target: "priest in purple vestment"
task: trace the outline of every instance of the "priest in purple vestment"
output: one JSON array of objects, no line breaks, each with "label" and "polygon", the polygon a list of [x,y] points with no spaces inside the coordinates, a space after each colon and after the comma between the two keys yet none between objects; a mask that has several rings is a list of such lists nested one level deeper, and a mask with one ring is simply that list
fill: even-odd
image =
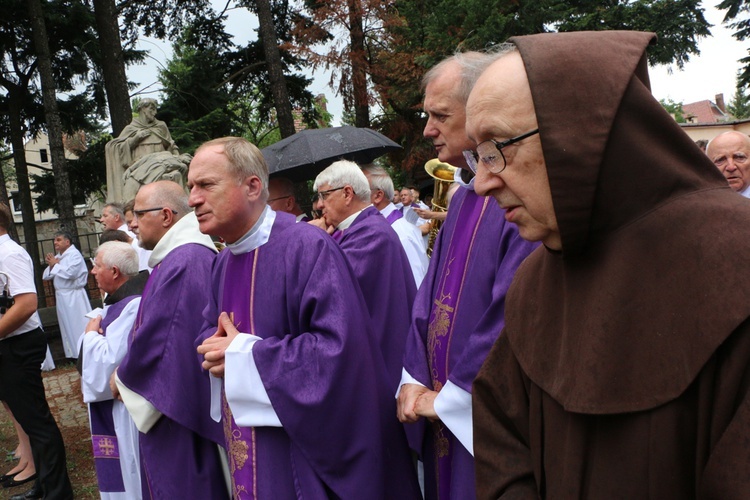
[{"label": "priest in purple vestment", "polygon": [[267,207],[268,170],[260,150],[243,139],[230,137],[207,142],[197,150],[188,174],[191,200],[202,232],[221,237],[228,243],[213,267],[211,296],[204,311],[205,329],[198,352],[204,356],[203,366],[211,372],[212,394],[211,416],[223,421],[235,498],[362,498],[366,499],[419,498],[420,494],[401,428],[394,416],[395,405],[383,362],[371,329],[368,310],[350,267],[332,237],[309,224],[298,224],[293,216]]},{"label": "priest in purple vestment", "polygon": [[342,160],[331,164],[317,176],[313,187],[318,193],[317,209],[322,212],[322,217],[309,223],[331,232],[353,270],[363,294],[369,313],[370,323],[388,370],[390,387],[395,394],[401,374],[403,355],[416,288],[407,257],[396,234],[380,211],[371,204],[369,181],[357,164],[350,161]]},{"label": "priest in purple vestment", "polygon": [[471,88],[484,67],[491,62],[492,56],[471,52],[447,58],[428,72],[423,81],[425,90],[424,109],[429,118],[423,135],[432,140],[440,160],[460,168],[455,180],[462,184],[452,199],[450,210],[436,240],[429,269],[417,295],[405,351],[403,373],[398,395],[398,415],[402,422],[424,427],[419,439],[412,439],[412,445],[425,462],[425,498],[474,498],[473,434],[471,412],[472,382],[503,326],[506,293],[518,266],[537,245],[521,239],[515,226],[504,221],[504,211],[492,200],[478,196],[462,177],[470,173],[462,152],[474,146],[465,133],[465,105]]},{"label": "priest in purple vestment", "polygon": [[402,213],[391,201],[394,191],[393,181],[387,171],[382,167],[372,164],[362,165],[362,170],[368,180],[371,193],[370,202],[379,210],[398,237],[409,263],[418,289],[429,267],[429,259],[427,255],[427,249],[421,231],[414,225],[410,223],[404,218]]},{"label": "priest in purple vestment", "polygon": [[200,332],[201,312],[210,297],[211,268],[216,250],[211,238],[199,232],[197,220],[187,203],[187,197],[182,187],[171,181],[158,181],[141,187],[135,199],[133,227],[143,247],[153,251],[148,264],[153,270],[146,284],[130,338],[129,350],[115,373],[116,388],[139,430],[142,467],[143,498],[167,499],[180,498],[224,498],[228,496],[220,456],[223,440],[220,426],[207,417],[210,398],[207,378],[197,362],[193,345]]}]

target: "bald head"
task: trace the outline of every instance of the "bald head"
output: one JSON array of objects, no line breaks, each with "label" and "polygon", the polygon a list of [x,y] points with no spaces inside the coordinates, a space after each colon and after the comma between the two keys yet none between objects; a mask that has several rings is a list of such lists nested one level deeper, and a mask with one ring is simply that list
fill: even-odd
[{"label": "bald head", "polygon": [[191,211],[185,191],[179,184],[171,181],[157,181],[141,187],[136,196],[134,206],[134,218],[131,229],[138,234],[139,242],[143,248],[152,250],[168,230],[173,226],[183,217]]},{"label": "bald head", "polygon": [[[506,210],[506,220],[517,225],[520,236],[529,241],[541,241],[550,249],[561,249],[561,238],[552,201],[552,197],[539,134],[535,133],[538,127],[530,86],[524,63],[518,51],[508,53],[491,64],[478,80],[468,100],[466,130],[468,135],[476,144],[476,151],[480,158],[474,183],[475,190],[479,195],[493,196],[501,207]],[[513,141],[499,149],[498,142]]]},{"label": "bald head", "polygon": [[747,189],[750,185],[750,143],[750,137],[738,131],[730,131],[719,135],[709,142],[706,151],[707,156],[719,169],[727,180],[730,186],[737,192],[741,192]]},{"label": "bald head", "polygon": [[289,213],[297,216],[303,213],[296,199],[294,191],[294,185],[292,181],[286,178],[277,177],[269,179],[268,190],[268,197],[267,204],[275,211],[280,211]]}]

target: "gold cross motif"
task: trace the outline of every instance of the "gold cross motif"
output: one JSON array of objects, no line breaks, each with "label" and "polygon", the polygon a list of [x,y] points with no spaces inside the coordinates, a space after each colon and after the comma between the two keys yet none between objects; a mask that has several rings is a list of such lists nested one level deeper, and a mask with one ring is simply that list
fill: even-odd
[{"label": "gold cross motif", "polygon": [[110,438],[101,438],[98,443],[99,448],[103,455],[110,456],[114,454],[115,450],[115,446],[113,442]]}]

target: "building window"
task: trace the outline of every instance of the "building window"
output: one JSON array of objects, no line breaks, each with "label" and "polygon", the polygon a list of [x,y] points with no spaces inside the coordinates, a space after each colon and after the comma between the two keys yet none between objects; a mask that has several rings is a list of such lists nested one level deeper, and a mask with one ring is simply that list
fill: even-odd
[{"label": "building window", "polygon": [[45,149],[41,149],[39,150],[40,154],[41,163],[46,163],[49,161],[48,158],[47,150]]},{"label": "building window", "polygon": [[18,214],[18,215],[22,214],[21,205],[20,199],[18,191],[14,191],[10,193],[10,200],[11,208],[14,214]]}]

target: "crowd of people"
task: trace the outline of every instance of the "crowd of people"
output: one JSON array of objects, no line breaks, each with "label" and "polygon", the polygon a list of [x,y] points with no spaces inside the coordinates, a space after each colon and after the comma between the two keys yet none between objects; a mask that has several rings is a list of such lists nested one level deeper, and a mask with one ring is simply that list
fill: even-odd
[{"label": "crowd of people", "polygon": [[[409,186],[397,191],[384,168],[339,159],[315,177],[317,219],[303,213],[288,179],[271,179],[260,150],[244,139],[228,136],[200,145],[188,169],[187,194],[181,185],[164,179],[142,186],[127,211],[110,203],[101,216],[109,232],[96,252],[92,273],[105,296],[103,309],[76,331],[84,400],[89,406],[94,458],[102,498],[362,498],[366,499],[571,498],[744,498],[750,490],[750,345],[744,249],[750,230],[750,137],[735,131],[719,135],[702,152],[650,94],[645,56],[653,34],[623,31],[547,34],[518,37],[491,51],[456,54],[427,71],[423,81],[426,138],[432,141],[440,161],[457,167],[449,210],[438,215],[419,203]],[[47,407],[39,372],[45,345],[38,319],[30,259],[7,235],[11,212],[0,205],[0,271],[7,273],[14,302],[0,318],[0,395],[28,435],[39,478],[23,498],[72,499],[62,440]],[[63,233],[45,277],[74,281],[75,254]],[[428,260],[425,241],[432,217],[445,218]]]}]

